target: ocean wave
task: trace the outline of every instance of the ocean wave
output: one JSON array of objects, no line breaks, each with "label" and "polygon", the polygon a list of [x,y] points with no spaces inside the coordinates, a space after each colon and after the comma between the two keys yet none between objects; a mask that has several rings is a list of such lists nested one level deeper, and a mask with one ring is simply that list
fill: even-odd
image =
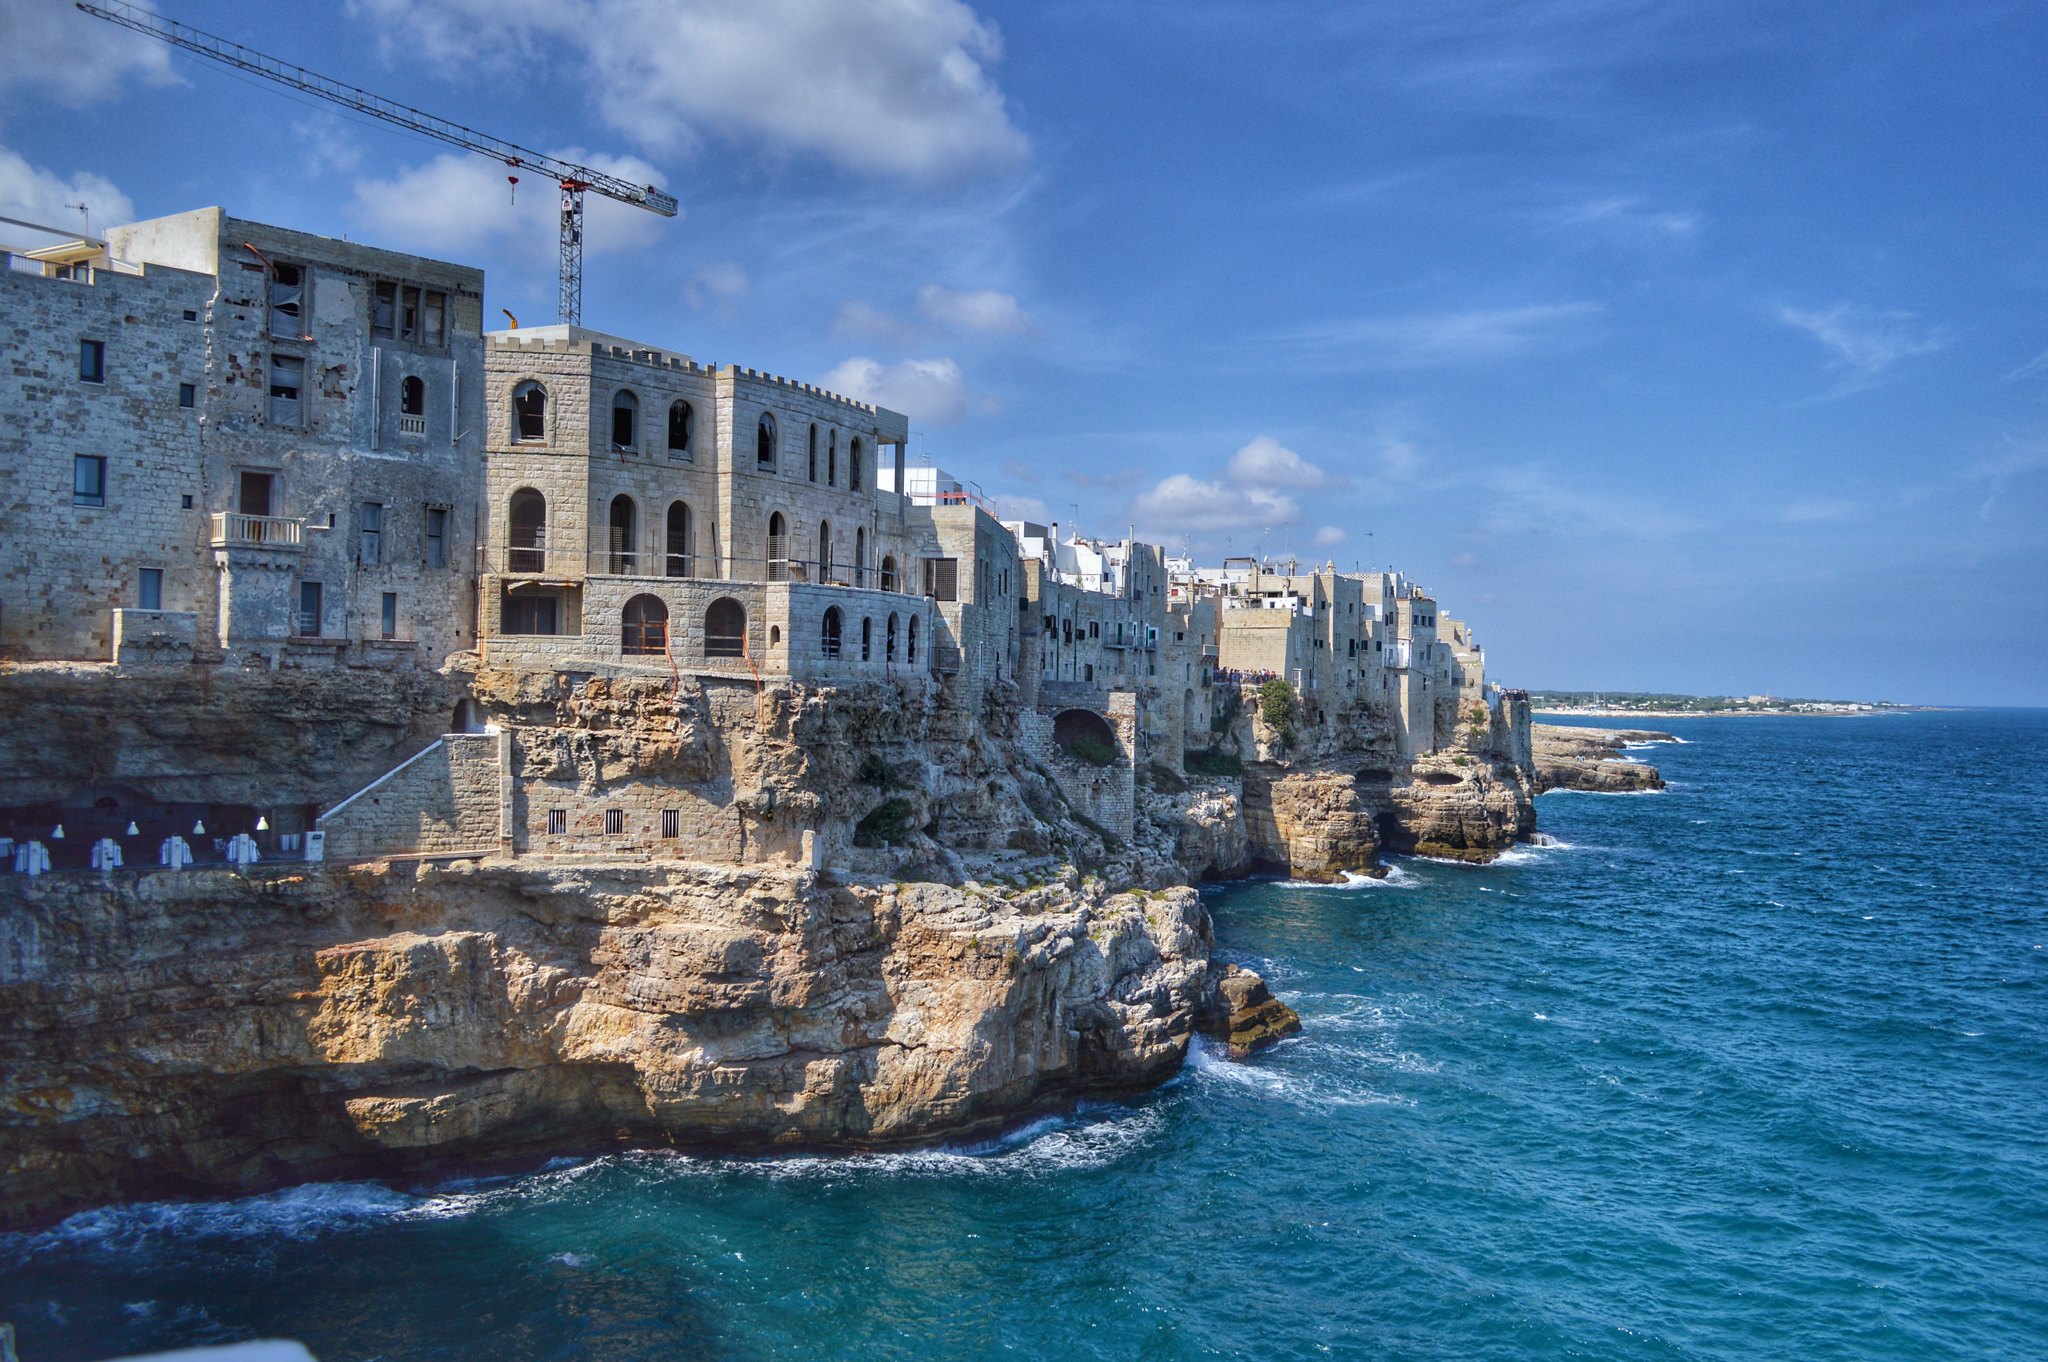
[{"label": "ocean wave", "polygon": [[1281,888],[1344,891],[1373,888],[1412,889],[1420,886],[1423,881],[1398,865],[1389,865],[1384,876],[1376,877],[1348,871],[1340,872],[1344,878],[1339,882],[1329,882],[1298,880],[1284,880],[1277,882]]},{"label": "ocean wave", "polygon": [[0,1261],[29,1258],[61,1248],[111,1253],[133,1253],[161,1241],[285,1239],[303,1240],[348,1227],[385,1221],[413,1207],[417,1198],[378,1182],[314,1183],[251,1197],[211,1201],[130,1203],[80,1212],[43,1231],[0,1237]]}]

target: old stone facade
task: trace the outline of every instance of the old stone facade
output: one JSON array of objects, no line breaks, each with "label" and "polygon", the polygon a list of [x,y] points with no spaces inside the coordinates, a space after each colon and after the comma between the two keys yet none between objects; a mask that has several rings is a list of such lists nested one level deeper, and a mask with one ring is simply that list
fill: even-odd
[{"label": "old stone facade", "polygon": [[[17,356],[4,443],[16,492],[0,513],[0,648],[19,658],[112,659],[116,608],[191,615],[194,649],[203,656],[274,665],[428,665],[474,644],[472,575],[480,513],[482,386],[479,270],[237,219],[212,208],[112,229],[106,237],[10,258],[0,294],[0,321]],[[175,642],[186,626],[162,617],[122,631]]]}]

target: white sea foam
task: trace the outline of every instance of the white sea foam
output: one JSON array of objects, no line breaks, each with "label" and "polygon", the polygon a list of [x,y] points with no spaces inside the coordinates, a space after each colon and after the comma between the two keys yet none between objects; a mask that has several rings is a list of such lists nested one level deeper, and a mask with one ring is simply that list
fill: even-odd
[{"label": "white sea foam", "polygon": [[1372,888],[1416,888],[1422,881],[1396,864],[1387,868],[1387,873],[1380,878],[1348,871],[1340,872],[1344,878],[1339,882],[1326,882],[1299,880],[1285,880],[1277,882],[1283,888],[1345,891]]},{"label": "white sea foam", "polygon": [[63,1247],[109,1252],[135,1251],[161,1240],[230,1239],[307,1239],[335,1229],[387,1219],[408,1209],[414,1198],[377,1183],[321,1183],[301,1186],[259,1196],[216,1201],[135,1203],[83,1211],[40,1233],[4,1237],[0,1242],[0,1259]]}]

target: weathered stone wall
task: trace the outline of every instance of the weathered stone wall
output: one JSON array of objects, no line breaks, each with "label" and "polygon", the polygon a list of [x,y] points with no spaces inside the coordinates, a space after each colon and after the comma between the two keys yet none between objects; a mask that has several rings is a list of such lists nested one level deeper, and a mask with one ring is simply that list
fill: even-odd
[{"label": "weathered stone wall", "polygon": [[315,826],[326,833],[326,858],[339,862],[394,854],[467,852],[493,855],[499,849],[507,807],[504,767],[511,741],[509,733],[447,734],[422,752],[322,814]]},{"label": "weathered stone wall", "polygon": [[1135,805],[1135,766],[1139,744],[1137,695],[1127,691],[1109,693],[1098,702],[1077,705],[1103,716],[1116,736],[1120,759],[1112,766],[1098,766],[1069,755],[1055,739],[1055,720],[1062,705],[1044,700],[1039,709],[1020,715],[1020,740],[1025,749],[1050,771],[1056,785],[1074,809],[1119,839],[1128,840],[1132,834]]},{"label": "weathered stone wall", "polygon": [[[107,660],[112,656],[112,610],[138,607],[142,569],[163,572],[162,607],[213,620],[216,576],[206,548],[207,506],[200,459],[201,407],[180,408],[180,383],[207,383],[203,318],[215,285],[210,276],[150,265],[139,276],[92,269],[73,279],[46,278],[16,270],[0,270],[0,348],[9,359],[0,381],[0,653],[13,658]],[[85,504],[73,494],[76,455],[105,459],[104,504]],[[104,382],[80,379],[80,345],[86,339],[104,344]]]}]

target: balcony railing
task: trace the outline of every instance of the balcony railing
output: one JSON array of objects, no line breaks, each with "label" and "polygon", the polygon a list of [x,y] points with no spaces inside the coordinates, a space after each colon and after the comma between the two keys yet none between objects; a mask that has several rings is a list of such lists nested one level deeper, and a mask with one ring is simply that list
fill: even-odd
[{"label": "balcony railing", "polygon": [[427,429],[427,419],[423,416],[415,416],[401,415],[398,419],[400,435],[425,436]]},{"label": "balcony railing", "polygon": [[303,523],[296,519],[225,512],[211,514],[211,546],[217,548],[240,546],[259,546],[279,548],[303,548]]}]

